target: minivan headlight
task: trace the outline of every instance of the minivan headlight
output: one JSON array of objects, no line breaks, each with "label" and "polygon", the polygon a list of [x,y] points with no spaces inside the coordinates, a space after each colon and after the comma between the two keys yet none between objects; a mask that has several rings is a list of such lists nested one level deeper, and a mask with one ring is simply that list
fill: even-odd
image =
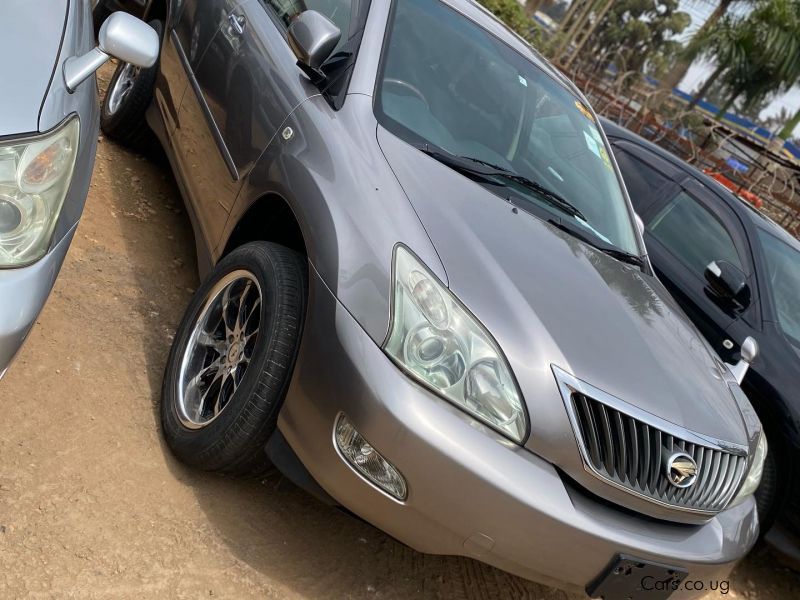
[{"label": "minivan headlight", "polygon": [[527,415],[513,375],[499,347],[488,332],[438,279],[405,247],[397,246],[394,259],[393,312],[389,335],[384,345],[385,352],[412,377],[442,397],[520,445],[527,434]]},{"label": "minivan headlight", "polygon": [[54,228],[70,184],[76,160],[80,129],[78,116],[73,116],[49,133],[22,140],[0,142],[0,268],[26,266],[42,258],[48,249]]},{"label": "minivan headlight", "polygon": [[761,481],[764,463],[768,452],[768,446],[765,433],[762,431],[751,465],[744,482],[735,499],[731,502],[730,506],[734,506],[740,503],[747,497],[755,493]]}]

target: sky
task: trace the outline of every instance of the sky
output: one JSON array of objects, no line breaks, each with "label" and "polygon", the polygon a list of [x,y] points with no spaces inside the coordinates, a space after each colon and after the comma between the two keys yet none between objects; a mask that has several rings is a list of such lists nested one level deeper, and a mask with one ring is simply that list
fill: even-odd
[{"label": "sky", "polygon": [[[681,37],[681,39],[688,37],[696,31],[711,13],[713,9],[713,2],[704,2],[700,0],[681,0],[681,9],[689,13],[692,17],[692,25]],[[795,87],[786,94],[776,97],[761,114],[762,119],[778,113],[785,106],[792,115],[800,105],[800,88]],[[713,65],[707,62],[702,63],[696,62],[690,69],[686,77],[679,87],[684,90],[690,92],[698,87],[713,70]],[[800,126],[794,131],[794,135],[800,135]]]}]

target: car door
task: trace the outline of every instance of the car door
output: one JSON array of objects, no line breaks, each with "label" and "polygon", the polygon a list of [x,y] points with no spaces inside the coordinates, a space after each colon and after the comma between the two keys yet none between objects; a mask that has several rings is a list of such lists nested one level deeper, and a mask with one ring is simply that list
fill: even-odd
[{"label": "car door", "polygon": [[289,22],[305,9],[316,9],[330,17],[342,28],[350,22],[351,0],[221,0],[223,9],[216,12],[223,20],[195,70],[192,88],[185,95],[179,111],[179,127],[175,136],[181,157],[185,185],[209,252],[214,253],[244,178],[292,110],[319,91],[296,66],[297,60],[287,41]]},{"label": "car door", "polygon": [[160,60],[160,78],[154,94],[156,104],[161,112],[168,136],[173,132],[177,124],[177,114],[186,89],[205,51],[226,15],[220,13],[224,10],[223,0],[183,0],[175,4],[175,11],[171,18],[170,29],[164,42]]},{"label": "car door", "polygon": [[732,359],[729,331],[750,307],[742,309],[712,294],[705,279],[705,269],[712,261],[725,260],[740,268],[748,279],[751,289],[755,289],[750,252],[743,226],[733,211],[717,196],[694,178],[687,178],[673,195],[652,205],[643,217],[646,227],[645,242],[657,274],[704,336],[724,360]]}]

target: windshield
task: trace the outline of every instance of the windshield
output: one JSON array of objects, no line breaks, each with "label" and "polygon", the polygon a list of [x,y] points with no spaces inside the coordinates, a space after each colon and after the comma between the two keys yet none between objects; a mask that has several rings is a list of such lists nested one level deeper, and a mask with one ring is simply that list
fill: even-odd
[{"label": "windshield", "polygon": [[633,225],[611,159],[593,114],[574,94],[526,58],[459,13],[440,2],[429,0],[396,0],[377,91],[376,112],[382,125],[406,141],[433,145],[454,156],[474,158],[536,182],[578,209],[581,216],[567,214],[528,187],[503,181],[527,202],[539,203],[563,221],[577,223],[602,240],[626,252],[639,255]]},{"label": "windshield", "polygon": [[773,306],[776,314],[779,327],[796,345],[800,346],[800,296],[800,251],[763,229],[759,229],[758,233],[763,247],[767,266],[768,284],[770,288]]}]

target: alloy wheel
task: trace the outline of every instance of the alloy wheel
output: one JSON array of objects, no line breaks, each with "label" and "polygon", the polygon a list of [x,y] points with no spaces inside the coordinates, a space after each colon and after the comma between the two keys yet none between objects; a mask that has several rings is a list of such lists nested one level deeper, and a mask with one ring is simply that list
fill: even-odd
[{"label": "alloy wheel", "polygon": [[181,424],[190,429],[199,429],[214,421],[230,402],[242,381],[256,348],[261,321],[261,289],[254,275],[245,270],[237,270],[226,275],[212,288],[195,324],[182,357],[178,379],[177,411]]},{"label": "alloy wheel", "polygon": [[107,110],[109,114],[115,114],[123,104],[130,92],[141,69],[129,63],[126,63],[116,79],[112,88],[108,91]]}]

